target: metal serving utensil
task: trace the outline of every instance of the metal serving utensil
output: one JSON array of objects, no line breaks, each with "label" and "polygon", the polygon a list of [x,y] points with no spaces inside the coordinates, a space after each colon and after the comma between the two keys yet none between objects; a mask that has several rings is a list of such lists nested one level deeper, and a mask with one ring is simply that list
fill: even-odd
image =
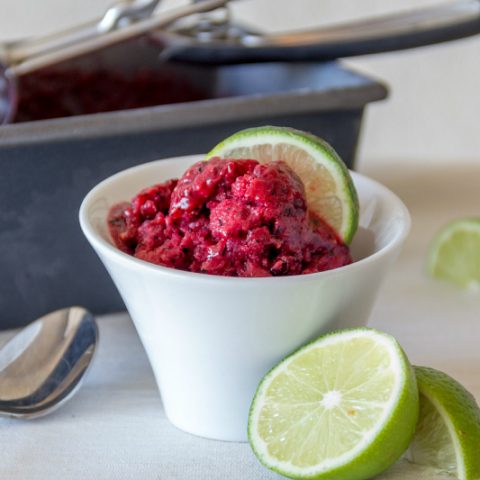
[{"label": "metal serving utensil", "polygon": [[13,119],[16,111],[18,98],[16,78],[45,67],[59,63],[142,35],[148,32],[164,28],[181,18],[210,11],[226,5],[229,0],[206,0],[170,10],[156,15],[151,15],[161,0],[126,0],[111,7],[100,20],[88,23],[72,29],[41,38],[36,38],[0,44],[0,125],[7,123]]},{"label": "metal serving utensil", "polygon": [[80,307],[71,307],[53,312],[33,322],[12,338],[0,351],[0,415],[21,418],[35,418],[49,413],[64,404],[77,391],[94,355],[98,341],[98,329],[94,318],[90,312]]},{"label": "metal serving utensil", "polygon": [[137,0],[133,2],[125,2],[110,8],[99,21],[88,23],[79,27],[42,38],[37,38],[7,43],[0,45],[0,59],[6,75],[17,77],[41,68],[92,52],[141,35],[159,29],[166,27],[180,18],[212,10],[225,5],[229,0],[206,0],[170,10],[156,15],[151,15],[160,0]]},{"label": "metal serving utensil", "polygon": [[227,14],[220,20],[212,14],[208,23],[208,13],[202,17],[202,24],[192,23],[187,19],[179,20],[165,31],[156,33],[161,43],[170,47],[161,54],[166,58],[208,64],[222,64],[282,61],[321,61],[354,56],[393,51],[443,42],[480,33],[480,0],[459,0],[429,7],[417,8],[404,13],[398,13],[309,30],[270,34],[252,32],[231,22],[232,16]]},{"label": "metal serving utensil", "polygon": [[[42,38],[37,38],[0,45],[0,61],[3,65],[4,73],[17,76],[88,53],[149,32],[157,32],[166,39],[171,54],[167,56],[205,63],[233,63],[263,61],[274,61],[319,60],[382,52],[408,48],[469,36],[480,32],[480,0],[461,0],[396,14],[304,31],[269,34],[256,33],[235,26],[227,7],[233,0],[194,0],[188,5],[151,16],[161,0],[124,0],[109,9],[99,21],[89,23],[79,27]],[[209,12],[217,17],[201,15]]]}]

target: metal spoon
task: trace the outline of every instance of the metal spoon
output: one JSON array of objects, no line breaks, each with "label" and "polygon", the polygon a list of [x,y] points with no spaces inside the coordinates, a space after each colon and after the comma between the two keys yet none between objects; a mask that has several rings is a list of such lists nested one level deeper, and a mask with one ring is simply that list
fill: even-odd
[{"label": "metal spoon", "polygon": [[210,27],[210,31],[197,23],[191,24],[187,16],[171,25],[166,29],[153,32],[151,36],[159,40],[159,44],[169,46],[162,53],[162,57],[167,59],[214,65],[263,62],[303,62],[324,61],[353,56],[373,54],[423,46],[470,36],[480,34],[480,0],[457,0],[426,7],[410,9],[405,12],[370,18],[308,30],[268,34],[253,32],[238,25],[229,23],[228,15],[225,24],[217,24],[214,18],[208,26],[208,17],[204,17],[203,25]]},{"label": "metal spoon", "polygon": [[71,307],[53,312],[33,322],[10,340],[0,351],[0,415],[21,418],[35,418],[49,413],[63,404],[77,391],[94,355],[98,339],[98,329],[94,318],[90,312],[80,307]]}]

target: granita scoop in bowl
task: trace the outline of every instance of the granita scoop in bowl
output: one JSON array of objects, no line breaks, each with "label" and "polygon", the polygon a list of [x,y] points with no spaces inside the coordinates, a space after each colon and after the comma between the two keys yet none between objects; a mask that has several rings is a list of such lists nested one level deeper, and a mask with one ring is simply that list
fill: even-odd
[{"label": "granita scoop in bowl", "polygon": [[258,383],[268,370],[286,355],[323,333],[336,329],[364,325],[367,321],[381,281],[400,251],[409,228],[409,215],[403,203],[385,187],[356,173],[349,173],[334,151],[321,140],[304,133],[276,127],[265,127],[238,133],[219,145],[209,154],[156,161],[125,170],[103,181],[87,194],[80,209],[80,221],[83,232],[103,262],[119,291],[134,322],[151,364],[161,395],[166,415],[174,425],[193,434],[224,440],[246,440],[249,407]]},{"label": "granita scoop in bowl", "polygon": [[320,272],[352,263],[349,251],[333,229],[314,212],[308,210],[303,182],[285,162],[279,161],[263,164],[251,159],[225,159],[214,157],[209,160],[197,162],[187,170],[179,180],[170,180],[142,190],[130,203],[121,203],[112,207],[108,219],[110,232],[118,248],[140,259],[164,266],[201,273],[245,277],[261,277]]}]

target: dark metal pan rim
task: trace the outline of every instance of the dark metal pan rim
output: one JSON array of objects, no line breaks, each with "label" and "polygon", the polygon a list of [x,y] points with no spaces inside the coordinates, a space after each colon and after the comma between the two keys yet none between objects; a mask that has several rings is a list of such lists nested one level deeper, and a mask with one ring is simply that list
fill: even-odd
[{"label": "dark metal pan rim", "polygon": [[165,130],[218,123],[220,115],[222,121],[253,119],[263,117],[267,109],[271,116],[291,115],[297,113],[318,112],[336,110],[350,110],[363,107],[366,103],[385,99],[388,93],[387,87],[376,80],[373,84],[367,76],[354,74],[351,86],[343,86],[326,91],[308,87],[266,94],[261,93],[232,97],[218,98],[135,109],[76,116],[16,124],[6,125],[0,128],[0,144],[4,146],[23,145],[46,141],[73,140],[87,136],[91,138],[99,136],[129,134],[151,130]]}]

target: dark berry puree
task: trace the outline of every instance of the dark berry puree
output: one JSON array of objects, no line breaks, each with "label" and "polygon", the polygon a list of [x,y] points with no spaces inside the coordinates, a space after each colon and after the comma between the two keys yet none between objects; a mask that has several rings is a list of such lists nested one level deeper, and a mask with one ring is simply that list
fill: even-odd
[{"label": "dark berry puree", "polygon": [[201,100],[207,98],[207,93],[197,88],[191,80],[175,71],[155,71],[151,69],[142,69],[130,74],[106,70],[84,71],[73,67],[69,69],[48,69],[20,77],[18,86],[19,96],[15,122],[21,122],[88,114],[143,107]]},{"label": "dark berry puree", "polygon": [[108,221],[110,232],[115,244],[119,249],[140,259],[156,264],[188,271],[227,276],[256,277],[312,273],[336,268],[352,262],[348,247],[342,243],[328,225],[316,217],[314,223],[307,209],[303,182],[284,162],[261,164],[254,160],[234,160],[214,158],[206,162],[199,162],[189,168],[179,180],[170,180],[143,190],[129,203],[116,204],[109,212]]}]

